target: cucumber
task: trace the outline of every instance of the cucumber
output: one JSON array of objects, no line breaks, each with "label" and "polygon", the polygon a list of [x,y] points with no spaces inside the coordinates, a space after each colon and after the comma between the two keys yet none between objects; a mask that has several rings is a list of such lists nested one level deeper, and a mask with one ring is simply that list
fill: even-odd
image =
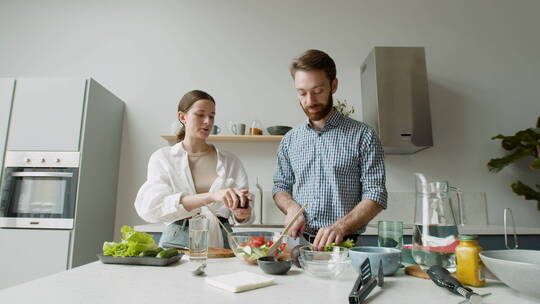
[{"label": "cucumber", "polygon": [[157,249],[151,250],[146,250],[140,253],[139,256],[146,257],[155,257],[159,252],[163,251],[163,248],[159,247]]},{"label": "cucumber", "polygon": [[170,258],[179,254],[177,250],[178,249],[173,248],[169,248],[169,249],[164,250],[158,253],[156,257],[161,258]]}]

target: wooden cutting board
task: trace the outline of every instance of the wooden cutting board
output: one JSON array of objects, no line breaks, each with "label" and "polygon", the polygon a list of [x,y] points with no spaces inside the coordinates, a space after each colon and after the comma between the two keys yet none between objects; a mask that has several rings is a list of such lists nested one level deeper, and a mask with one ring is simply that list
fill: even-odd
[{"label": "wooden cutting board", "polygon": [[[430,278],[426,271],[422,270],[419,265],[412,265],[405,268],[405,273],[412,276],[425,279],[430,279]],[[451,273],[451,276],[455,278],[457,278],[456,277],[455,273]]]},{"label": "wooden cutting board", "polygon": [[[208,248],[208,258],[228,258],[233,257],[235,256],[232,250],[231,249],[219,248]],[[181,252],[182,252],[188,256],[189,256],[189,250],[187,249],[177,249]]]}]

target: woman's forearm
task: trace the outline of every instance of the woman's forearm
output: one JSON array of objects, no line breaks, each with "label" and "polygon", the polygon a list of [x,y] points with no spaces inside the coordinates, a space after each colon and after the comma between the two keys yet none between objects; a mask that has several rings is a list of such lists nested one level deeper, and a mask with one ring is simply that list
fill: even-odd
[{"label": "woman's forearm", "polygon": [[182,196],[180,200],[180,202],[188,212],[214,202],[214,199],[212,193],[200,193],[202,194],[197,194]]}]

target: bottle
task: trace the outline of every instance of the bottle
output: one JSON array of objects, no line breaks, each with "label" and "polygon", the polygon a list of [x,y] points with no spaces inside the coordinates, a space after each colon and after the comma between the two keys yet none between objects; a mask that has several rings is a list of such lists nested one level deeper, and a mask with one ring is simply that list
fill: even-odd
[{"label": "bottle", "polygon": [[455,249],[456,265],[457,263],[456,273],[457,279],[463,284],[479,287],[485,286],[485,279],[483,273],[483,264],[478,254],[483,250],[478,244],[478,235],[459,235],[459,244]]}]

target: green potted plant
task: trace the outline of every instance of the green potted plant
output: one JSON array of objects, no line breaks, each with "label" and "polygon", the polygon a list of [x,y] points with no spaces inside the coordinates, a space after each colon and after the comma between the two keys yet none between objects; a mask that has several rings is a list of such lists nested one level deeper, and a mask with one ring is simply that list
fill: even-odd
[{"label": "green potted plant", "polygon": [[342,114],[343,115],[347,117],[351,114],[353,114],[355,111],[354,107],[352,105],[349,110],[348,107],[347,100],[344,99],[342,102],[340,99],[335,99],[336,102],[334,106],[335,106],[336,110]]},{"label": "green potted plant", "polygon": [[[529,165],[530,170],[540,170],[540,117],[537,118],[536,128],[529,128],[525,130],[518,131],[514,136],[505,136],[500,134],[491,138],[493,139],[502,139],[501,146],[510,153],[500,158],[491,159],[487,164],[490,171],[496,173],[500,171],[505,167],[519,160],[530,157],[534,158]],[[512,183],[511,187],[514,193],[523,197],[527,200],[536,200],[538,210],[540,210],[540,185],[536,184],[536,189],[525,184],[518,180]]]}]

